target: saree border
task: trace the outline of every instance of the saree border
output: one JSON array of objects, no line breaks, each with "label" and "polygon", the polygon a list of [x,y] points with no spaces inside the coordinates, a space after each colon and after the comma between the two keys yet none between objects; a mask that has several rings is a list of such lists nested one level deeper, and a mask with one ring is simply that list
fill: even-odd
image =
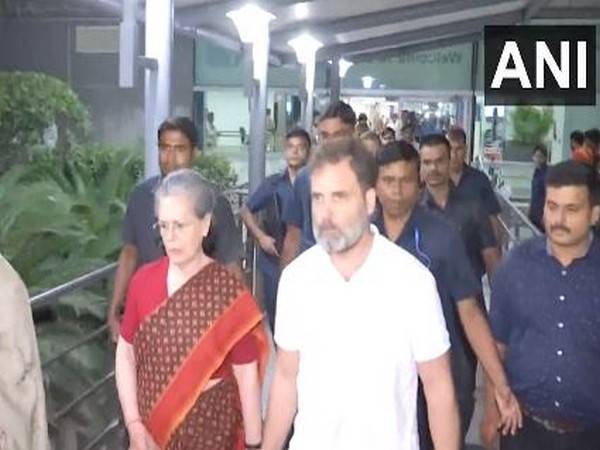
[{"label": "saree border", "polygon": [[214,373],[223,363],[231,349],[243,336],[252,331],[255,336],[259,353],[259,374],[262,381],[264,370],[265,348],[266,340],[262,326],[262,313],[248,290],[244,290],[230,306],[224,311],[219,319],[215,321],[194,346],[156,402],[149,415],[146,424],[157,444],[162,448],[166,447],[169,441],[186,416],[193,407]]}]

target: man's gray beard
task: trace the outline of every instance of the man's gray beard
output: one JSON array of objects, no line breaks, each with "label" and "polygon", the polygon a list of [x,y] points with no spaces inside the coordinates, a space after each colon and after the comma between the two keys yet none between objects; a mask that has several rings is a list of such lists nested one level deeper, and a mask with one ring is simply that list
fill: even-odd
[{"label": "man's gray beard", "polygon": [[369,220],[366,215],[360,222],[346,230],[341,230],[341,235],[335,238],[323,238],[320,233],[317,225],[313,225],[313,232],[316,242],[329,254],[346,252],[355,246],[369,226]]}]

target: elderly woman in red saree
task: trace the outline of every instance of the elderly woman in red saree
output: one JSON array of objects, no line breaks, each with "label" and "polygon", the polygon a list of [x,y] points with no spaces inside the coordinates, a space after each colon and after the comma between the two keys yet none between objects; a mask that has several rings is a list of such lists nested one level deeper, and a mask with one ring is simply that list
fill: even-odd
[{"label": "elderly woman in red saree", "polygon": [[192,170],[184,169],[172,173],[162,180],[155,193],[157,224],[167,257],[141,267],[129,283],[125,311],[116,353],[116,382],[132,450],[235,450],[260,448],[262,431],[260,377],[267,348],[262,326],[262,315],[250,293],[236,277],[205,254],[201,244],[208,233],[215,196],[211,186]]}]

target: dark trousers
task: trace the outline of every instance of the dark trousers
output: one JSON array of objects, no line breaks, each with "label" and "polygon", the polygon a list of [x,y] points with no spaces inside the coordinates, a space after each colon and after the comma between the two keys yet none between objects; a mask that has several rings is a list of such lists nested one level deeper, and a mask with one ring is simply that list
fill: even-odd
[{"label": "dark trousers", "polygon": [[600,425],[581,432],[565,433],[560,433],[548,430],[542,425],[527,416],[524,415],[523,428],[519,430],[515,436],[506,436],[501,437],[501,450],[600,450]]},{"label": "dark trousers", "polygon": [[274,335],[276,310],[276,301],[278,281],[279,277],[275,274],[272,274],[265,271],[263,273],[263,302],[269,325]]}]

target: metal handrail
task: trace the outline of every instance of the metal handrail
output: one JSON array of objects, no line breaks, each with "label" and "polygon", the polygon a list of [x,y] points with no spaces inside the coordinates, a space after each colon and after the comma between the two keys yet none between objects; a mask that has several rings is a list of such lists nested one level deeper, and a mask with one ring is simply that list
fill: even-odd
[{"label": "metal handrail", "polygon": [[501,205],[501,212],[497,217],[504,235],[508,240],[502,239],[501,247],[504,251],[508,251],[513,247],[521,243],[524,237],[522,235],[521,230],[526,229],[529,233],[526,238],[542,234],[539,230],[519,208],[503,193],[496,189],[496,195]]},{"label": "metal handrail", "polygon": [[118,264],[114,262],[76,278],[75,279],[55,287],[35,296],[30,299],[30,305],[33,310],[35,310],[57,301],[59,297],[72,291],[88,287],[96,282],[107,278],[113,274]]},{"label": "metal handrail", "polygon": [[100,444],[104,442],[104,439],[108,436],[115,430],[119,428],[122,424],[121,419],[113,419],[105,429],[103,430],[93,439],[85,446],[83,450],[91,450],[95,448]]},{"label": "metal handrail", "polygon": [[510,228],[502,218],[498,218],[498,219],[504,231],[508,236],[510,242],[517,243],[518,239],[516,235]]},{"label": "metal handrail", "polygon": [[[109,279],[114,273],[117,267],[117,262],[106,265],[46,291],[29,299],[32,310],[53,305],[62,296],[78,290],[87,288],[100,281]],[[53,414],[49,415],[49,424],[57,431],[60,437],[63,433],[72,433],[72,430],[65,430],[65,425],[59,426],[62,421],[75,408],[88,398],[96,393],[107,383],[114,380],[114,371],[111,371],[98,380]],[[81,339],[42,363],[42,368],[45,368],[66,356],[66,355],[96,339],[107,332],[108,325],[103,325],[89,333]],[[86,448],[94,448],[108,436],[110,432],[119,426],[119,421],[117,417],[87,444]]]},{"label": "metal handrail", "polygon": [[68,414],[69,412],[87,398],[92,395],[104,385],[113,379],[115,375],[115,371],[111,371],[102,378],[95,383],[57,412],[53,416],[54,421],[57,421]]},{"label": "metal handrail", "polygon": [[497,195],[510,209],[511,213],[515,214],[518,217],[519,221],[523,223],[527,228],[531,230],[534,235],[537,236],[541,235],[542,233],[520,209],[514,205],[514,203],[507,198],[503,192],[497,191]]},{"label": "metal handrail", "polygon": [[[106,265],[46,291],[31,298],[30,305],[33,310],[53,305],[62,296],[78,290],[87,288],[100,281],[106,280],[114,274],[118,263],[111,263]],[[76,407],[88,398],[93,395],[108,382],[114,379],[114,371],[111,371],[98,380],[55,413],[49,416],[49,423],[61,436],[65,425],[59,426],[63,419]],[[61,359],[70,353],[106,333],[108,325],[104,324],[81,339],[42,363],[43,369]],[[94,448],[90,446],[93,442],[95,446],[102,441],[108,434],[107,430],[111,431],[119,425],[118,419],[114,419],[112,423],[92,439],[86,448]]]},{"label": "metal handrail", "polygon": [[109,325],[105,324],[87,335],[82,339],[73,344],[51,358],[41,363],[42,368],[44,368],[51,364],[60,359],[67,354],[80,347],[93,340],[100,335],[104,334],[108,330],[108,326]]}]

